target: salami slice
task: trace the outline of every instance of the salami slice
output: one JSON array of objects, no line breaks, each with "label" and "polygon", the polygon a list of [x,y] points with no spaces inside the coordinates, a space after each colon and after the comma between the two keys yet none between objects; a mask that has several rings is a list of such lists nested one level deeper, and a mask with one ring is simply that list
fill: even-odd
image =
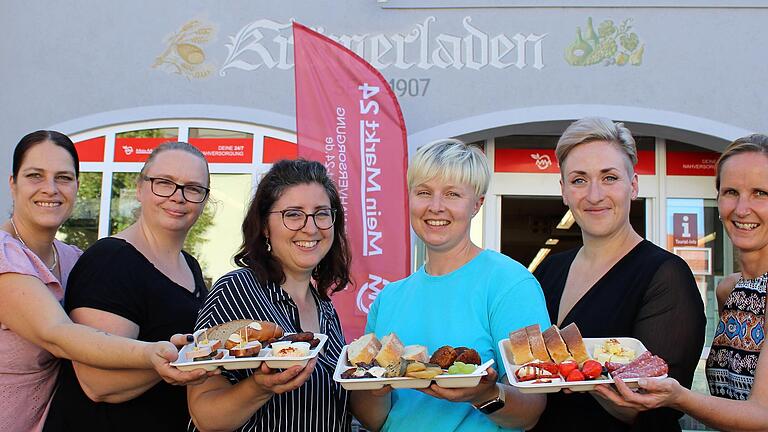
[{"label": "salami slice", "polygon": [[664,360],[657,356],[652,356],[648,361],[643,363],[641,366],[627,369],[617,373],[612,374],[613,378],[617,377],[623,379],[631,378],[652,377],[661,376],[668,373],[668,366]]},{"label": "salami slice", "polygon": [[631,362],[617,369],[612,372],[613,374],[617,374],[621,373],[625,371],[633,370],[643,366],[646,363],[650,361],[653,356],[649,351],[645,351],[639,356]]}]

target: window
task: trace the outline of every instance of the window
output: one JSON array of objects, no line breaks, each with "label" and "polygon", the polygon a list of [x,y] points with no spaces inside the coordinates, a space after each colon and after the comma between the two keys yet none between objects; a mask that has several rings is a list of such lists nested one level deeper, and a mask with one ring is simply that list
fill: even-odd
[{"label": "window", "polygon": [[218,278],[235,267],[232,257],[242,244],[241,225],[255,186],[262,174],[279,158],[296,157],[295,135],[290,132],[251,124],[203,120],[159,120],[148,122],[118,125],[71,135],[81,159],[81,173],[77,204],[72,216],[62,227],[58,235],[61,240],[85,249],[99,238],[117,233],[135,221],[138,208],[135,196],[138,173],[152,150],[161,143],[169,141],[186,141],[200,149],[208,158],[211,175],[211,195],[205,210],[189,234],[184,248],[200,261],[206,281],[209,285]]}]

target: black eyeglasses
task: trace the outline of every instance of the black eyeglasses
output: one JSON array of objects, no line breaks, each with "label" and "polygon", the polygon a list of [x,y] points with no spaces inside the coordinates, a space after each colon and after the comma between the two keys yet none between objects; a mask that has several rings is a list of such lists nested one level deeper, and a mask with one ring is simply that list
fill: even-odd
[{"label": "black eyeglasses", "polygon": [[185,200],[194,203],[200,203],[204,201],[210,192],[210,189],[202,186],[189,184],[185,185],[178,184],[170,180],[159,177],[154,177],[142,176],[143,180],[151,182],[151,191],[156,195],[162,197],[171,197],[177,190],[181,190],[182,195]]},{"label": "black eyeglasses", "polygon": [[298,209],[288,209],[277,211],[272,211],[268,214],[277,213],[281,213],[284,226],[288,229],[294,231],[299,231],[305,227],[309,217],[312,217],[317,228],[321,230],[326,230],[332,228],[335,221],[336,209],[332,209],[331,208],[318,210],[314,213],[310,214]]}]

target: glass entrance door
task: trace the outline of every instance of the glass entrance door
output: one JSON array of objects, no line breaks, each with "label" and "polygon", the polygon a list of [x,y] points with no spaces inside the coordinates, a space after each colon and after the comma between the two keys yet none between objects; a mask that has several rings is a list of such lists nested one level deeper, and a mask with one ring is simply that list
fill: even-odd
[{"label": "glass entrance door", "polygon": [[[516,260],[533,271],[540,262],[549,255],[582,246],[581,232],[561,197],[523,196],[503,196],[501,200],[500,252]],[[632,202],[630,213],[630,222],[641,237],[646,237],[646,218],[645,199],[641,198]]]}]

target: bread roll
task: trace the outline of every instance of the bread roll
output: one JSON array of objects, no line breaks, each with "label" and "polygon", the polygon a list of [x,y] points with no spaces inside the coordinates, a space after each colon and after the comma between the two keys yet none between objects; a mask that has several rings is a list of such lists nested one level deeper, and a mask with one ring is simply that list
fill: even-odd
[{"label": "bread roll", "polygon": [[412,360],[424,363],[428,363],[429,357],[427,351],[427,347],[422,345],[410,345],[405,347],[402,357],[407,360]]},{"label": "bread roll", "polygon": [[542,334],[547,349],[552,359],[556,363],[560,363],[566,360],[572,359],[572,358],[558,330],[557,326],[553,325],[545,331]]},{"label": "bread roll", "polygon": [[351,365],[356,365],[360,363],[370,364],[378,353],[382,345],[376,337],[374,333],[368,333],[355,340],[349,344],[347,351],[348,360]]},{"label": "bread roll", "polygon": [[455,350],[457,354],[457,359],[456,357],[455,362],[461,362],[467,364],[480,365],[482,362],[479,353],[475,350],[471,348],[463,347],[456,347]]},{"label": "bread roll", "polygon": [[571,323],[560,330],[560,334],[567,347],[568,350],[575,361],[581,365],[585,360],[591,359],[584,344],[582,336],[578,328],[575,323]]},{"label": "bread roll", "polygon": [[398,363],[404,352],[404,346],[397,336],[393,332],[381,338],[381,348],[375,356],[376,361],[380,366],[385,368],[393,364]]},{"label": "bread roll", "polygon": [[267,321],[252,321],[246,325],[239,331],[242,337],[245,337],[247,331],[247,340],[257,340],[261,342],[267,342],[281,338],[284,334],[284,330],[277,324]]},{"label": "bread roll", "polygon": [[441,368],[446,369],[448,368],[455,362],[458,355],[456,351],[453,347],[447,345],[440,348],[434,352],[430,359],[429,363],[435,364],[440,366]]},{"label": "bread roll", "polygon": [[530,348],[529,340],[525,328],[509,333],[510,349],[513,359],[514,364],[518,365],[522,365],[531,361],[535,359],[534,358]]},{"label": "bread roll", "polygon": [[538,324],[536,324],[525,327],[525,329],[532,354],[534,359],[547,362],[551,361],[547,348]]}]

